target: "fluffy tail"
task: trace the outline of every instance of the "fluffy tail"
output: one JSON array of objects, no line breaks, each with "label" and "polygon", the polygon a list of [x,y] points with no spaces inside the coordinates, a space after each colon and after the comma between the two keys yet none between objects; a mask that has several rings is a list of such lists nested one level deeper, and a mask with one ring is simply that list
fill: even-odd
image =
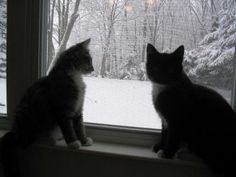
[{"label": "fluffy tail", "polygon": [[5,177],[20,177],[19,161],[18,156],[18,146],[16,134],[13,132],[7,132],[9,133],[5,134],[1,140],[0,145],[1,160],[4,172]]}]

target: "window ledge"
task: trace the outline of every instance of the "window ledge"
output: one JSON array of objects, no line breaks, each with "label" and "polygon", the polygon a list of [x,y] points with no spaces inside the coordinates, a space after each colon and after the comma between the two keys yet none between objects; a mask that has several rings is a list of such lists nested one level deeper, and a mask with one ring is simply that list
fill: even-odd
[{"label": "window ledge", "polygon": [[[23,160],[21,164],[26,164],[23,169],[28,176],[45,177],[55,175],[55,170],[58,177],[64,177],[64,171],[71,173],[69,176],[77,176],[78,173],[87,174],[84,176],[94,176],[98,173],[102,176],[129,177],[127,176],[140,177],[146,177],[144,176],[155,177],[157,172],[160,177],[177,177],[185,174],[189,177],[206,177],[213,176],[206,166],[188,153],[182,153],[183,159],[163,159],[157,158],[157,155],[151,151],[151,147],[134,145],[130,145],[118,143],[113,143],[101,141],[95,141],[93,145],[88,147],[82,147],[78,150],[72,150],[68,149],[64,140],[59,140],[55,146],[48,145],[44,143],[36,143],[27,151],[26,161]],[[117,174],[113,172],[118,168],[124,169]],[[0,138],[6,131],[0,131]],[[95,170],[87,171],[88,167]]]},{"label": "window ledge", "polygon": [[[151,148],[143,147],[139,147],[131,145],[120,144],[116,143],[102,142],[97,142],[96,140],[92,146],[82,147],[77,151],[83,152],[90,153],[102,154],[114,156],[125,156],[131,158],[154,159],[157,159],[155,153],[151,151]],[[65,143],[64,141],[60,141],[57,143],[57,147],[62,148],[67,148]]]},{"label": "window ledge", "polygon": [[[50,145],[43,143],[35,143],[35,145],[34,146],[53,149],[53,148],[67,151],[71,151],[84,153],[97,154],[109,156],[118,156],[122,157],[138,159],[149,160],[166,163],[187,165],[200,166],[204,166],[201,162],[201,160],[197,157],[187,151],[182,151],[184,152],[179,153],[179,157],[174,159],[168,159],[158,158],[156,153],[153,152],[150,147],[134,145],[107,142],[99,141],[95,141],[93,145],[91,146],[83,146],[78,150],[74,150],[68,149],[66,144],[64,140],[58,140],[55,146]],[[0,138],[8,131],[6,130],[0,130]]]},{"label": "window ledge", "polygon": [[158,158],[156,153],[154,153],[151,149],[151,147],[139,146],[122,144],[106,142],[97,142],[97,141],[91,146],[84,146],[82,147],[78,150],[74,150],[68,149],[66,144],[64,140],[61,140],[57,142],[56,146],[48,146],[44,144],[37,144],[37,146],[41,147],[50,148],[54,148],[67,151],[72,151],[76,153],[83,153],[94,154],[102,156],[118,157],[123,158],[131,159],[144,160],[167,164],[178,165],[190,166],[195,167],[193,166],[200,167],[205,167],[205,166],[201,161],[201,160],[192,154],[186,151],[181,153],[178,158],[170,159]]}]

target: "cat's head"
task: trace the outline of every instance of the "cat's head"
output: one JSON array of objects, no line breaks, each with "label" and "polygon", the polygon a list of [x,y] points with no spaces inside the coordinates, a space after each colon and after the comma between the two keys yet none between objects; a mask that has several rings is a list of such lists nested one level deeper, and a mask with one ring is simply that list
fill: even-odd
[{"label": "cat's head", "polygon": [[163,84],[170,84],[177,81],[181,78],[183,69],[182,64],[184,53],[184,46],[181,46],[176,49],[173,53],[161,53],[157,51],[153,45],[149,44],[147,46],[147,54],[146,69],[148,77],[151,81],[156,83]]},{"label": "cat's head", "polygon": [[89,52],[88,46],[89,48],[90,39],[88,39],[80,43],[76,44],[63,52],[60,57],[58,61],[58,63],[67,70],[70,71],[78,71],[82,73],[83,74],[88,74],[94,71],[93,65],[92,62],[92,58]]}]

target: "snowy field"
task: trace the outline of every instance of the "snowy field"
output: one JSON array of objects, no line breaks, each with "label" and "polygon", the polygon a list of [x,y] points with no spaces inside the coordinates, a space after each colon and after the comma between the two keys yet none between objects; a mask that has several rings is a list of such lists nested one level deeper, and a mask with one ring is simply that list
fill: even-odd
[{"label": "snowy field", "polygon": [[5,114],[6,114],[7,110],[6,112],[6,81],[5,79],[1,79],[0,77],[0,113]]},{"label": "snowy field", "polygon": [[161,129],[161,123],[159,118],[153,107],[152,103],[151,94],[151,83],[144,81],[140,81],[108,79],[90,78],[84,78],[87,86],[84,109],[84,120],[87,122],[115,125],[136,127],[157,129]]}]

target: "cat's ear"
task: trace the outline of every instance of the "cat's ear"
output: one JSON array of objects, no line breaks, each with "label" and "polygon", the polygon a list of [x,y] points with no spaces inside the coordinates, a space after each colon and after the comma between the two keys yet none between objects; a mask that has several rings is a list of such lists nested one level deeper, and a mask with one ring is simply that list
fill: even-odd
[{"label": "cat's ear", "polygon": [[156,49],[152,44],[148,43],[147,46],[147,56],[149,56],[155,53],[159,53]]},{"label": "cat's ear", "polygon": [[91,38],[88,39],[80,43],[81,44],[83,48],[88,49],[89,43],[90,45]]},{"label": "cat's ear", "polygon": [[178,47],[178,48],[172,53],[178,57],[178,58],[183,59],[184,53],[184,46],[182,45]]}]

